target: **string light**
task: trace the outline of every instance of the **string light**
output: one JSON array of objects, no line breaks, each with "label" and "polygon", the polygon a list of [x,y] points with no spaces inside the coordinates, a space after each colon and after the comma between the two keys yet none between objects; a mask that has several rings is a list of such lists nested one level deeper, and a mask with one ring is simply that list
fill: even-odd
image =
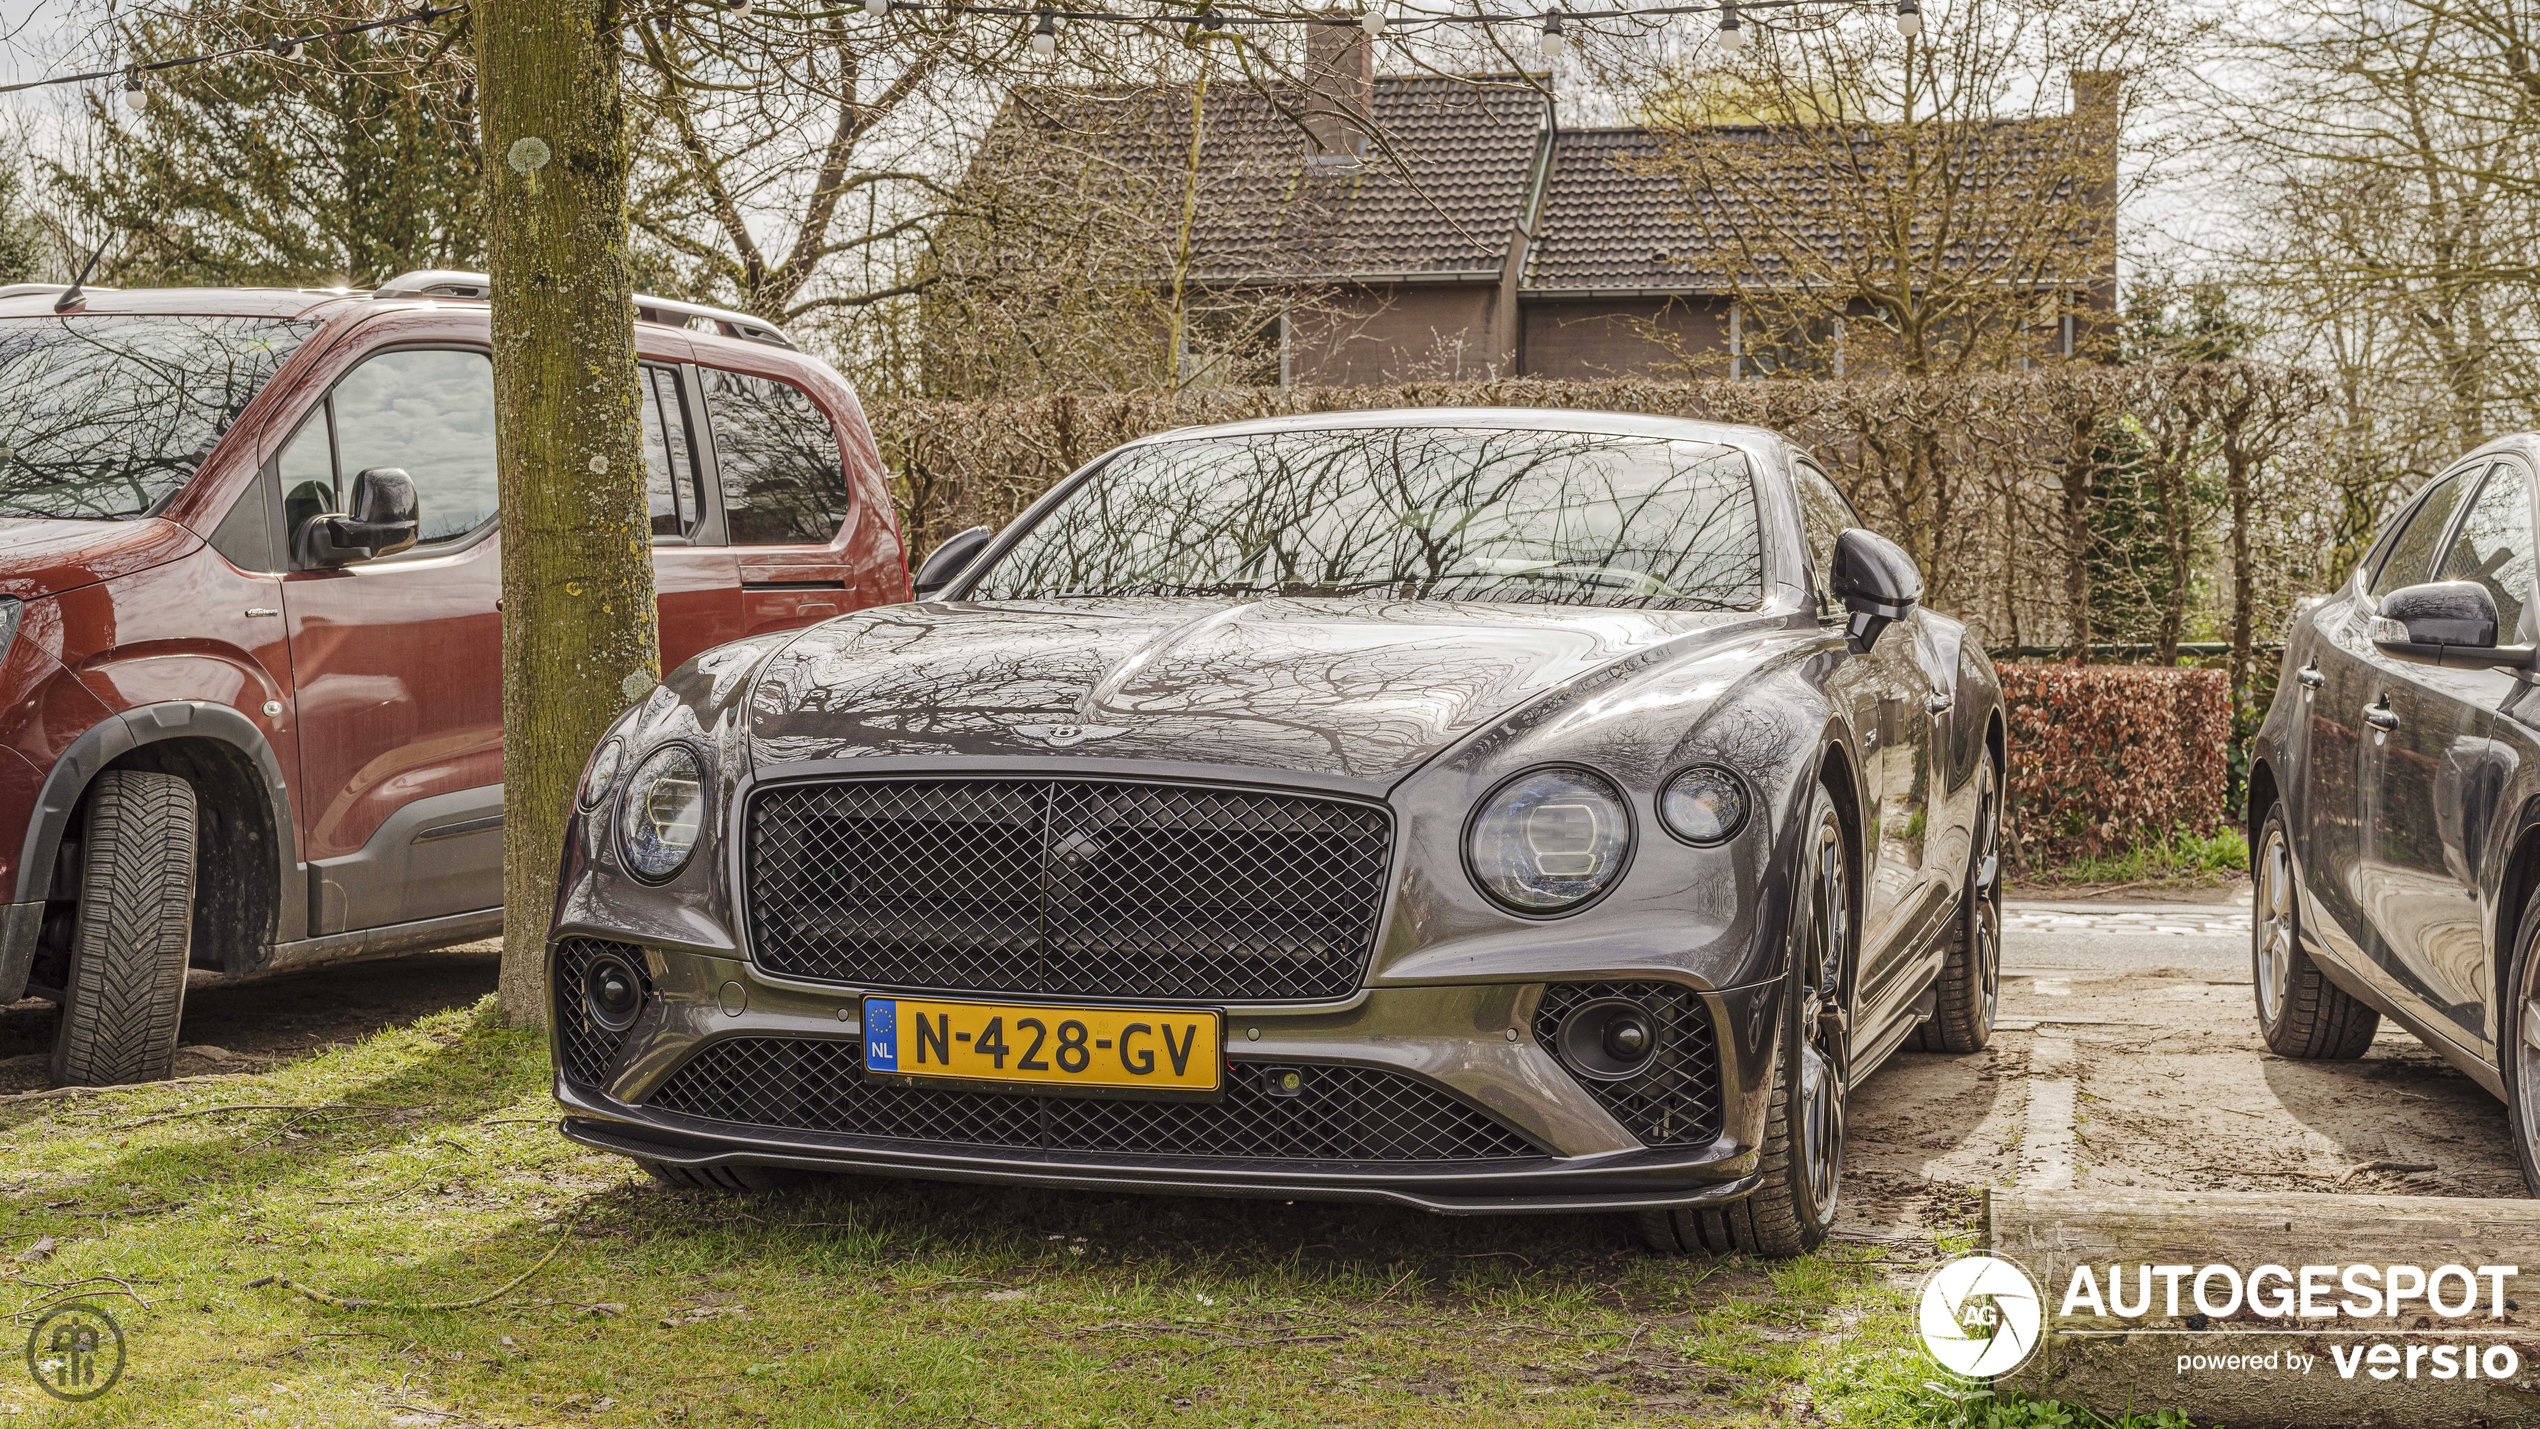
[{"label": "string light", "polygon": [[754,0],[725,0],[727,10],[734,16],[740,18],[747,18],[752,12],[754,8]]},{"label": "string light", "polygon": [[148,95],[138,70],[127,73],[123,96],[123,102],[127,109],[137,112],[144,110],[148,104]]},{"label": "string light", "polygon": [[1367,34],[1372,37],[1381,36],[1385,33],[1387,26],[1386,18],[1380,8],[1371,8],[1361,18],[1360,23]]},{"label": "string light", "polygon": [[297,62],[303,59],[306,53],[306,46],[304,42],[296,39],[279,39],[270,43],[268,47],[277,57],[290,62]]},{"label": "string light", "polygon": [[1898,32],[1904,39],[1911,41],[1917,37],[1921,28],[1921,8],[1917,0],[1897,0],[1895,22]]},{"label": "string light", "polygon": [[1561,16],[1556,12],[1546,16],[1539,42],[1539,52],[1548,61],[1558,60],[1568,45],[1563,29]]},{"label": "string light", "polygon": [[887,17],[892,7],[892,0],[864,0],[864,10],[869,17],[878,19]]},{"label": "string light", "polygon": [[1737,6],[1732,3],[1722,6],[1718,39],[1720,46],[1724,52],[1734,55],[1742,49],[1745,39],[1740,23]]},{"label": "string light", "polygon": [[1045,60],[1054,57],[1056,50],[1056,26],[1054,14],[1046,7],[1038,11],[1038,17],[1029,44],[1034,55]]}]

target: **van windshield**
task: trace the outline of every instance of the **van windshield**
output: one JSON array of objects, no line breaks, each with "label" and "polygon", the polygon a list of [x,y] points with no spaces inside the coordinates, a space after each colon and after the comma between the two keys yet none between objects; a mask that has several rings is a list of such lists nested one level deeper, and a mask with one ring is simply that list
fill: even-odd
[{"label": "van windshield", "polygon": [[0,515],[111,519],[154,513],[185,484],[249,401],[319,324],[310,320],[205,315],[74,316],[0,319]]}]

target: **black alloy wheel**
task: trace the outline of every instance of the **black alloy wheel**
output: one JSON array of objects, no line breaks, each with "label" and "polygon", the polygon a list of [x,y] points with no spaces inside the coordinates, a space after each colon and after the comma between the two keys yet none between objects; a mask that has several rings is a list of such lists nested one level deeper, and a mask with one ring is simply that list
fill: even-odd
[{"label": "black alloy wheel", "polygon": [[1644,1244],[1659,1253],[1744,1253],[1783,1259],[1802,1254],[1822,1242],[1833,1219],[1840,1193],[1851,1065],[1850,1037],[1857,958],[1852,848],[1831,789],[1817,787],[1802,825],[1801,874],[1789,933],[1790,979],[1758,1167],[1759,1185],[1745,1198],[1722,1206],[1642,1212],[1632,1218]]},{"label": "black alloy wheel", "polygon": [[1932,1016],[1918,1028],[1914,1045],[1924,1051],[1965,1054],[1987,1048],[1998,1014],[2002,909],[2000,780],[1990,755],[1979,767],[1975,791],[1976,805],[1962,900],[1957,946],[1952,949],[1934,986],[1935,1004]]}]

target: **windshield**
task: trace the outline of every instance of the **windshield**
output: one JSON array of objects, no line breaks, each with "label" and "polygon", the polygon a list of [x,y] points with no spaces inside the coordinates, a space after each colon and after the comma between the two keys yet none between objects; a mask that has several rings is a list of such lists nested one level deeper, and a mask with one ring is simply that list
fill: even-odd
[{"label": "windshield", "polygon": [[975,599],[1018,599],[1148,595],[1347,596],[1747,610],[1761,603],[1761,568],[1755,497],[1746,459],[1737,448],[1713,443],[1551,431],[1407,426],[1199,438],[1131,449],[1100,470],[1030,529],[973,587]]},{"label": "windshield", "polygon": [[111,518],[151,513],[183,486],[241,410],[318,324],[309,321],[221,316],[73,316],[0,320],[0,515]]}]

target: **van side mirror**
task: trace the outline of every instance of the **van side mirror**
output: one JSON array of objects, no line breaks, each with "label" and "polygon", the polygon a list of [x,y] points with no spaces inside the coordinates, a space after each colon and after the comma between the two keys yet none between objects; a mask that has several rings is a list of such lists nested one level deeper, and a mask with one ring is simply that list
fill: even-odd
[{"label": "van side mirror", "polygon": [[419,533],[419,501],[410,475],[401,468],[373,468],[358,472],[350,488],[347,514],[323,514],[310,519],[300,530],[297,553],[299,564],[307,568],[333,568],[402,552],[416,545]]},{"label": "van side mirror", "polygon": [[912,581],[915,598],[922,600],[930,599],[953,582],[992,540],[994,532],[983,525],[967,529],[947,539],[925,558],[917,570]]},{"label": "van side mirror", "polygon": [[1849,528],[1840,533],[1833,554],[1829,585],[1848,612],[1847,639],[1855,654],[1869,651],[1888,624],[1905,616],[1923,597],[1923,580],[1909,555],[1899,545],[1867,529]]},{"label": "van side mirror", "polygon": [[2443,581],[2402,587],[2383,598],[2371,623],[2371,640],[2381,652],[2411,662],[2458,667],[2532,669],[2536,652],[2529,646],[2499,647],[2499,613],[2489,589],[2477,581]]}]

